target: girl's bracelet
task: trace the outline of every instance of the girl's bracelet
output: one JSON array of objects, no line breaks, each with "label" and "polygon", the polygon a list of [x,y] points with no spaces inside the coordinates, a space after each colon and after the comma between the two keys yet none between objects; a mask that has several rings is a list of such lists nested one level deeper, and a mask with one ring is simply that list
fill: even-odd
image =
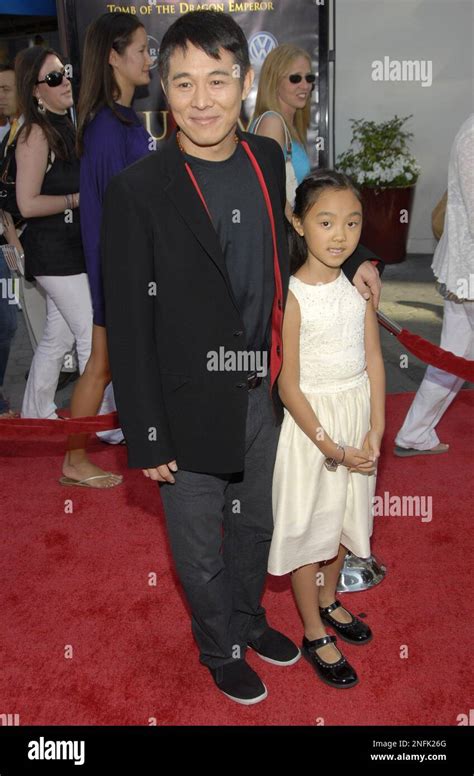
[{"label": "girl's bracelet", "polygon": [[326,458],[324,462],[325,467],[330,471],[336,471],[338,466],[344,462],[345,458],[345,447],[340,443],[336,443],[336,450],[342,450],[342,457],[340,461],[338,461],[333,457]]}]

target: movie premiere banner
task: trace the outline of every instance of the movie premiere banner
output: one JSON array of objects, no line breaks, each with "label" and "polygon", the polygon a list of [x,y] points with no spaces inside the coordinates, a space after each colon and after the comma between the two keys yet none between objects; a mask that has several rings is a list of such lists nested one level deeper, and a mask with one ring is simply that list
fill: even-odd
[{"label": "movie premiere banner", "polygon": [[254,86],[244,105],[240,121],[242,129],[247,129],[254,108],[260,70],[265,57],[275,46],[290,42],[307,51],[311,59],[313,72],[318,76],[311,97],[311,123],[308,135],[308,148],[313,164],[324,165],[328,146],[327,127],[327,48],[328,10],[326,0],[263,0],[259,2],[240,2],[233,0],[215,3],[163,2],[156,0],[128,3],[111,3],[104,0],[57,0],[60,34],[63,53],[72,65],[76,92],[80,78],[80,64],[86,28],[98,15],[120,11],[135,15],[145,26],[148,36],[150,54],[154,59],[151,84],[145,89],[137,89],[133,106],[141,116],[148,131],[159,141],[168,136],[174,127],[161,87],[156,62],[162,37],[167,29],[180,15],[195,10],[210,10],[229,13],[243,29],[248,40],[251,63],[256,75]]}]

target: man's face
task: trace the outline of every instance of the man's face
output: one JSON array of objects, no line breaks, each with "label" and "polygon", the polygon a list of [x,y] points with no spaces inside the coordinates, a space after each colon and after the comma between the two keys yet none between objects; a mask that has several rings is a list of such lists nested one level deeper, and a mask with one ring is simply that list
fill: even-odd
[{"label": "man's face", "polygon": [[3,72],[0,72],[0,113],[8,117],[16,116],[17,112],[17,99],[16,92],[15,75],[14,71],[7,71]]},{"label": "man's face", "polygon": [[189,44],[184,52],[177,47],[170,57],[167,85],[163,84],[174,119],[186,137],[196,148],[190,149],[190,153],[194,153],[199,156],[199,148],[203,149],[219,145],[233,133],[240,114],[242,100],[246,98],[252,85],[254,75],[252,69],[247,73],[242,87],[239,69],[232,53],[221,48],[219,60],[210,57],[202,50]]}]

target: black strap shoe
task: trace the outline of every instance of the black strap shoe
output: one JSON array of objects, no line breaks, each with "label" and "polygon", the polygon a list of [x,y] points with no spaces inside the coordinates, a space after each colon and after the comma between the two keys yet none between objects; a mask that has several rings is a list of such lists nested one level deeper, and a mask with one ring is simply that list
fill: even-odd
[{"label": "black strap shoe", "polygon": [[267,689],[254,670],[247,664],[245,660],[239,659],[215,668],[209,669],[219,690],[229,698],[238,703],[245,705],[250,705],[255,704],[265,699],[268,693]]},{"label": "black strap shoe", "polygon": [[325,661],[317,654],[317,650],[326,645],[337,641],[335,636],[326,636],[322,638],[310,641],[305,637],[303,637],[302,650],[303,655],[313,667],[321,680],[329,686],[339,689],[349,688],[355,686],[359,681],[356,672],[341,653],[341,657],[336,663],[329,663]]},{"label": "black strap shoe", "polygon": [[349,643],[358,645],[367,643],[372,640],[373,634],[368,626],[350,612],[347,613],[352,616],[352,621],[348,623],[341,623],[330,616],[331,612],[343,605],[337,599],[334,603],[326,607],[319,607],[320,616],[324,623],[332,627],[337,632],[341,639]]},{"label": "black strap shoe", "polygon": [[259,638],[249,642],[247,646],[256,651],[260,658],[272,664],[285,666],[292,665],[300,659],[301,653],[298,647],[286,636],[273,628],[267,627],[263,634]]}]

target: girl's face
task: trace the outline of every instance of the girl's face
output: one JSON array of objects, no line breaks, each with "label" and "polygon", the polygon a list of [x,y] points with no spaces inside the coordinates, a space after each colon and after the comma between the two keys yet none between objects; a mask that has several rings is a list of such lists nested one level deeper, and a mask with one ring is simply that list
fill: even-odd
[{"label": "girl's face", "polygon": [[[65,113],[73,104],[73,97],[71,84],[68,78],[63,77],[62,82],[56,86],[50,86],[46,83],[37,84],[34,91],[34,96],[43,104],[45,108],[55,113]],[[64,66],[57,56],[48,54],[39,72],[37,80],[44,81],[46,76],[50,73],[55,72],[65,72]]]},{"label": "girl's face", "polygon": [[328,187],[321,193],[316,201],[310,208],[302,220],[293,215],[292,223],[297,232],[305,238],[309,254],[329,268],[338,268],[354,252],[360,239],[362,224],[362,208],[359,201],[350,189],[337,190]]},{"label": "girl's face", "polygon": [[150,67],[154,62],[148,51],[148,41],[146,32],[144,28],[140,27],[134,32],[130,43],[121,56],[112,48],[109,58],[109,63],[114,69],[115,76],[118,84],[125,84],[135,87],[146,85],[150,83]]},{"label": "girl's face", "polygon": [[[293,109],[300,109],[304,108],[312,90],[312,84],[305,81],[305,76],[311,74],[311,62],[305,57],[301,55],[291,61],[289,66],[282,77],[278,86],[277,96],[281,104],[288,106]],[[290,81],[290,76],[301,76],[300,82],[295,84]]]}]

